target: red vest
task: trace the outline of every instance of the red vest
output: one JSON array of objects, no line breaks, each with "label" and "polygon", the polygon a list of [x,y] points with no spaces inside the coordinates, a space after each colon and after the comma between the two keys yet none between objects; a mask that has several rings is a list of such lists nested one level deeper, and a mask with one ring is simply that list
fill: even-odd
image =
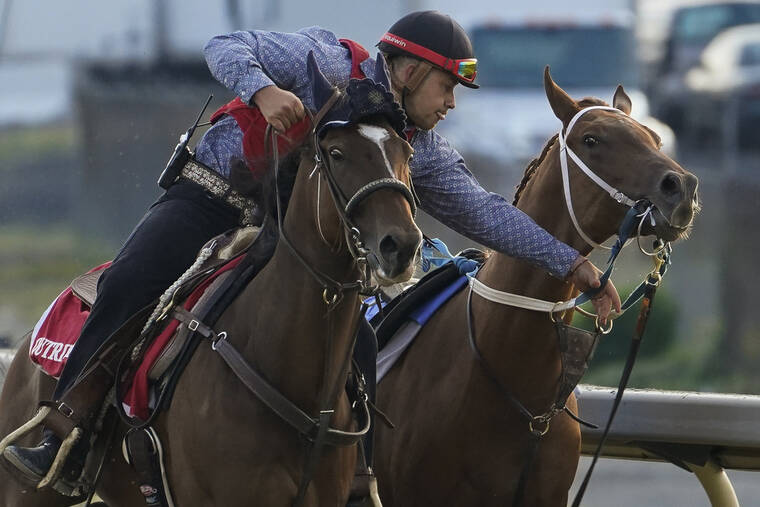
[{"label": "red vest", "polygon": [[[215,123],[225,114],[233,117],[243,133],[243,152],[249,168],[255,175],[260,176],[265,172],[267,160],[265,141],[265,134],[267,123],[260,111],[255,105],[249,105],[245,103],[238,97],[218,109],[211,117],[211,123]],[[305,118],[289,128],[283,136],[278,136],[278,150],[282,157],[295,147],[301,144],[310,129],[309,118]],[[362,79],[366,77],[359,64],[368,58],[370,54],[359,44],[346,38],[338,41],[350,51],[352,61],[351,78]]]}]

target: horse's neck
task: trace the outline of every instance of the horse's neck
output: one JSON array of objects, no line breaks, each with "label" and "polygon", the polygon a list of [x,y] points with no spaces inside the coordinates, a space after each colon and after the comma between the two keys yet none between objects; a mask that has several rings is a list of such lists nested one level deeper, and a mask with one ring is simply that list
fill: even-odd
[{"label": "horse's neck", "polygon": [[[324,288],[295,256],[280,237],[273,258],[238,298],[249,342],[240,344],[247,359],[257,366],[277,388],[304,410],[314,410],[323,384],[323,374],[326,366],[330,374],[327,383],[330,387],[336,382],[352,339],[352,334],[358,318],[359,301],[355,290],[346,291],[342,300],[333,307],[328,307],[323,298]],[[284,226],[286,235],[311,268],[340,282],[348,282],[359,278],[354,262],[344,245],[336,254],[315,231],[313,201],[300,181],[294,189]]]},{"label": "horse's neck", "polygon": [[[546,313],[512,308],[487,301],[473,294],[477,342],[487,360],[493,367],[497,367],[503,383],[511,388],[518,397],[524,392],[538,392],[537,385],[545,384],[545,396],[552,396],[561,367],[553,325]],[[522,192],[518,206],[542,227],[559,239],[586,253],[590,250],[575,233],[566,208],[563,203],[562,184],[555,146],[534,174]],[[499,290],[552,302],[568,300],[574,294],[571,285],[550,275],[544,270],[524,261],[512,258],[502,254],[496,254],[490,257],[479,273],[478,279],[484,283]],[[544,401],[538,400],[535,408],[539,409]],[[487,316],[478,323],[477,315]]]}]

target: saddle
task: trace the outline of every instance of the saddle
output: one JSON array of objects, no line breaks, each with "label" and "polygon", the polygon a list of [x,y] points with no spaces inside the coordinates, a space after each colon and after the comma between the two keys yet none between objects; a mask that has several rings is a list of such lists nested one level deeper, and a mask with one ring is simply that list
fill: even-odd
[{"label": "saddle", "polygon": [[[215,289],[225,291],[231,284],[222,285],[218,280],[229,279],[235,268],[244,264],[245,254],[258,236],[259,228],[244,227],[214,238],[205,245],[213,253],[197,260],[192,271],[185,274],[167,292],[165,300],[156,309],[154,304],[142,309],[117,330],[93,357],[77,381],[76,396],[65,394],[60,403],[43,402],[36,417],[1,441],[0,451],[41,423],[65,438],[58,456],[47,476],[37,485],[38,489],[50,486],[63,495],[74,497],[85,495],[93,486],[99,464],[110,444],[110,435],[119,420],[109,408],[113,405],[119,408],[120,384],[126,381],[129,374],[139,371],[137,360],[145,356],[134,351],[135,345],[143,350],[148,348],[150,339],[162,336],[160,331],[169,327],[171,319],[160,319],[162,306],[174,306],[175,301],[182,301],[200,291],[194,300],[200,304],[219,301],[220,295],[213,296]],[[44,322],[56,309],[64,296],[72,315],[76,314],[80,328],[97,297],[97,284],[108,263],[72,280],[71,284],[51,306],[35,328],[45,329],[45,336],[57,336],[55,328],[44,328]],[[151,462],[152,475],[164,467],[155,461],[160,444],[154,431],[132,431],[125,445],[129,452],[129,462],[139,465]],[[147,400],[147,385],[150,380],[159,378],[175,363],[183,348],[187,348],[188,332],[180,333],[172,340],[166,340],[167,346],[152,357],[157,361],[146,369],[146,392],[143,398]],[[79,457],[85,464],[72,475],[72,467],[66,464],[67,455],[74,449],[87,449],[79,443],[88,438],[91,449],[86,457]],[[159,480],[146,485],[144,492],[163,491]],[[103,406],[88,406],[110,391]],[[123,374],[118,374],[114,385],[114,372],[118,373],[121,362],[128,366]],[[148,459],[140,453],[147,449],[151,449]],[[61,323],[66,323],[65,313],[60,313]],[[45,346],[43,354],[55,348]],[[162,502],[153,505],[167,505],[164,495]],[[66,361],[62,354],[57,354],[56,358]],[[146,475],[137,470],[141,478]],[[226,297],[227,305],[232,298]],[[97,438],[99,434],[108,438]],[[226,277],[218,276],[226,272]]]}]

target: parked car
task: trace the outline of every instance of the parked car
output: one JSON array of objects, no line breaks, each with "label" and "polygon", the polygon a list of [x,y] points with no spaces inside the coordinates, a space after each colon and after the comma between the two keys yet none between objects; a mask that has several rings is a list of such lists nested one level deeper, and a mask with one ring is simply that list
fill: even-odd
[{"label": "parked car", "polygon": [[705,3],[681,7],[674,12],[665,46],[664,54],[651,89],[652,108],[655,114],[669,124],[679,133],[687,129],[687,110],[690,106],[686,99],[684,77],[691,68],[699,64],[699,59],[704,49],[713,38],[723,30],[735,26],[760,22],[760,2],[755,1],[726,1]]},{"label": "parked car", "polygon": [[724,145],[732,145],[735,139],[740,146],[748,147],[760,145],[760,60],[760,23],[730,28],[722,32],[712,40],[702,53],[699,65],[686,74],[685,81],[687,93],[685,95],[690,104],[688,123],[694,134],[718,134]]},{"label": "parked car", "polygon": [[[639,90],[632,29],[629,19],[613,20],[606,18],[601,22],[548,22],[485,24],[474,27],[470,31],[479,66],[478,81],[481,85],[480,90],[463,90],[458,94],[456,111],[437,127],[466,158],[487,187],[502,193],[509,193],[527,163],[539,154],[547,140],[560,129],[561,124],[548,105],[543,85],[543,68],[549,64],[554,80],[575,99],[590,96],[599,97],[610,103],[616,86],[622,83],[633,102],[633,116],[656,130],[667,148],[675,150],[675,137],[667,126],[649,117],[647,97]],[[505,176],[504,170],[512,172]]]}]

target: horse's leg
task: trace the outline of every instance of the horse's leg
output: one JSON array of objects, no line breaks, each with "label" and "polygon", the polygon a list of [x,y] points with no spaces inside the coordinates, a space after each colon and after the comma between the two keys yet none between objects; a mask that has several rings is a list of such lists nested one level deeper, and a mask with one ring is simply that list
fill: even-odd
[{"label": "horse's leg", "polygon": [[144,507],[146,502],[140,491],[138,478],[131,467],[125,460],[122,453],[122,440],[126,430],[120,426],[110,444],[97,490],[98,494],[106,503],[110,507]]},{"label": "horse's leg", "polygon": [[[0,440],[27,422],[36,413],[39,400],[49,398],[55,386],[55,381],[38,370],[28,357],[30,334],[21,343],[7,374],[0,397]],[[49,489],[37,491],[34,486],[23,485],[16,480],[5,467],[0,467],[0,504],[6,507],[51,507],[72,505],[74,501]],[[41,439],[41,428],[37,428],[18,440],[23,445],[34,445]]]}]

